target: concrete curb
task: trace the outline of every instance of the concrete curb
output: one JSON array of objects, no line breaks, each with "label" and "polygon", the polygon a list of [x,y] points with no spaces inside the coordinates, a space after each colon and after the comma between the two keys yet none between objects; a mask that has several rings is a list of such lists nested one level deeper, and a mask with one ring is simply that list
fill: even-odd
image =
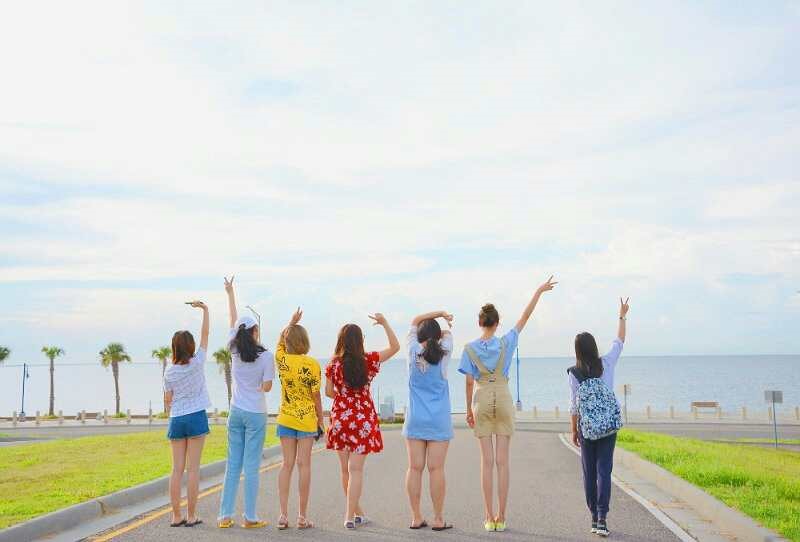
[{"label": "concrete curb", "polygon": [[[44,538],[75,527],[81,524],[113,513],[121,509],[168,493],[169,475],[149,482],[121,490],[111,494],[40,516],[0,531],[0,542],[25,542]],[[224,474],[227,458],[202,466],[200,470],[200,478],[201,482]],[[279,444],[263,450],[262,461],[272,459],[282,453]]]},{"label": "concrete curb", "polygon": [[663,468],[617,446],[615,453],[615,460],[651,482],[663,491],[672,495],[683,501],[693,508],[704,518],[721,527],[727,532],[734,533],[737,541],[756,542],[776,542],[786,540],[772,531],[760,525],[751,518],[738,511],[731,508],[716,498],[694,485],[682,479]]}]

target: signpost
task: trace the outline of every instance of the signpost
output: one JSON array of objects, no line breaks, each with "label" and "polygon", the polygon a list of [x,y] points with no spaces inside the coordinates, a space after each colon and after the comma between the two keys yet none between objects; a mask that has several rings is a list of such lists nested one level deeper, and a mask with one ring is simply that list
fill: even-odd
[{"label": "signpost", "polygon": [[765,400],[767,403],[771,403],[773,424],[774,430],[775,448],[778,448],[777,419],[776,414],[776,404],[781,404],[783,398],[782,391],[778,390],[765,390]]},{"label": "signpost", "polygon": [[623,384],[624,405],[623,410],[625,422],[627,425],[628,421],[627,400],[628,396],[631,392],[631,384]]}]

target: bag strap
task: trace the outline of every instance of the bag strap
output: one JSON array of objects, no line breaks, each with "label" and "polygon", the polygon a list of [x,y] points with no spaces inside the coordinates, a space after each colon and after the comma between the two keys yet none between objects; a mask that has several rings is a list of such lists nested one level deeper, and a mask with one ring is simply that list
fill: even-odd
[{"label": "bag strap", "polygon": [[567,373],[573,375],[577,380],[579,385],[583,383],[585,380],[589,379],[589,376],[584,374],[576,365],[571,367],[567,369]]}]

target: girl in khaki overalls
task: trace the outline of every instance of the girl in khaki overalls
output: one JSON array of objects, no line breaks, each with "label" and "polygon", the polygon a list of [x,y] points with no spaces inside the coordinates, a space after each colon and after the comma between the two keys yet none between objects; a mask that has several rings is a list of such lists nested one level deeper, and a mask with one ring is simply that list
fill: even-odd
[{"label": "girl in khaki overalls", "polygon": [[[542,293],[554,289],[553,276],[538,288],[515,326],[501,338],[495,336],[499,322],[499,314],[492,304],[484,305],[479,314],[479,324],[482,330],[481,337],[465,345],[459,369],[466,377],[467,422],[479,440],[481,456],[481,485],[484,499],[485,515],[484,527],[488,531],[503,531],[507,528],[505,516],[509,485],[509,467],[508,463],[510,438],[514,431],[514,407],[508,384],[509,369],[513,353],[517,346],[519,334],[524,328],[535,308]],[[495,464],[497,469],[498,491],[498,514],[494,515],[493,485]]]}]

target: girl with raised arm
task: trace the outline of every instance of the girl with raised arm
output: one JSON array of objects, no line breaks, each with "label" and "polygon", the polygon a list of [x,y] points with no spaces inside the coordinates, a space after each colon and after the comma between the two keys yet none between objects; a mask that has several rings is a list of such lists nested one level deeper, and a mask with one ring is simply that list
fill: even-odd
[{"label": "girl with raised arm", "polygon": [[326,368],[326,395],[333,400],[331,408],[331,425],[327,434],[327,449],[337,450],[340,461],[342,484],[347,500],[344,522],[345,529],[353,529],[367,522],[359,502],[362,490],[364,464],[368,454],[379,452],[383,449],[383,444],[379,421],[370,392],[370,383],[380,370],[381,364],[398,352],[400,347],[397,337],[384,316],[380,312],[369,316],[374,322],[384,328],[390,345],[384,350],[365,353],[363,332],[356,324],[348,324],[342,327],[339,333],[334,356]]},{"label": "girl with raised arm", "polygon": [[614,378],[616,365],[621,354],[626,336],[626,316],[629,310],[628,299],[620,300],[618,332],[609,352],[600,358],[595,338],[588,332],[579,333],[575,338],[576,365],[568,369],[572,439],[574,445],[580,448],[586,502],[592,517],[591,532],[606,538],[609,534],[607,519],[610,501],[613,457],[616,440],[616,432],[621,425],[619,404],[614,394]]},{"label": "girl with raised arm", "polygon": [[[538,288],[515,326],[500,338],[495,336],[500,320],[498,312],[492,304],[487,304],[482,307],[477,320],[482,331],[481,337],[465,345],[458,371],[466,375],[466,388],[467,422],[479,440],[481,457],[481,486],[484,500],[485,514],[484,526],[487,531],[504,531],[506,527],[506,510],[509,485],[509,456],[510,438],[514,431],[514,414],[512,398],[508,385],[511,360],[518,343],[519,334],[523,330],[543,293],[552,290],[557,282],[552,282],[552,276]],[[494,515],[493,484],[495,465],[497,470],[498,498],[498,514]]]},{"label": "girl with raised arm", "polygon": [[242,527],[247,528],[263,528],[268,523],[259,519],[256,510],[259,485],[259,472],[267,425],[267,407],[265,393],[271,390],[274,373],[273,354],[260,344],[260,329],[255,319],[249,316],[238,317],[232,277],[223,279],[228,300],[230,329],[228,339],[228,348],[231,354],[233,390],[228,421],[228,456],[218,520],[218,528],[231,528],[234,524],[233,516],[240,477],[244,469],[244,510]]},{"label": "girl with raised arm", "polygon": [[291,477],[295,464],[298,470],[299,505],[297,523],[297,529],[313,528],[313,523],[307,519],[307,509],[310,493],[312,445],[323,432],[321,393],[321,369],[316,359],[307,355],[310,349],[310,342],[306,329],[299,324],[303,312],[298,308],[279,337],[275,358],[281,383],[281,404],[277,422],[277,435],[280,439],[283,456],[283,463],[278,476],[280,508],[279,529],[288,529],[288,502]]},{"label": "girl with raised arm", "polygon": [[427,465],[429,477],[429,488],[434,510],[434,516],[431,527],[434,532],[449,529],[453,526],[445,522],[443,512],[445,493],[445,477],[444,466],[450,440],[453,436],[451,409],[447,371],[453,348],[453,339],[449,330],[442,330],[437,320],[442,317],[451,328],[453,316],[445,311],[436,311],[417,316],[412,321],[408,336],[408,376],[409,397],[403,433],[406,438],[409,465],[406,477],[406,487],[412,512],[411,530],[429,526],[420,509],[421,491],[423,471]]},{"label": "girl with raised arm", "polygon": [[[199,348],[195,349],[194,335],[185,330],[175,332],[172,339],[172,363],[166,370],[163,377],[164,401],[169,417],[168,436],[172,450],[172,470],[169,483],[170,498],[172,509],[171,527],[192,527],[201,523],[196,513],[199,488],[199,468],[205,437],[209,432],[207,410],[211,405],[206,385],[204,370],[209,334],[209,317],[207,305],[200,301],[188,302],[194,308],[199,308],[203,312]],[[187,518],[181,515],[181,486],[184,469],[187,473]]]}]

